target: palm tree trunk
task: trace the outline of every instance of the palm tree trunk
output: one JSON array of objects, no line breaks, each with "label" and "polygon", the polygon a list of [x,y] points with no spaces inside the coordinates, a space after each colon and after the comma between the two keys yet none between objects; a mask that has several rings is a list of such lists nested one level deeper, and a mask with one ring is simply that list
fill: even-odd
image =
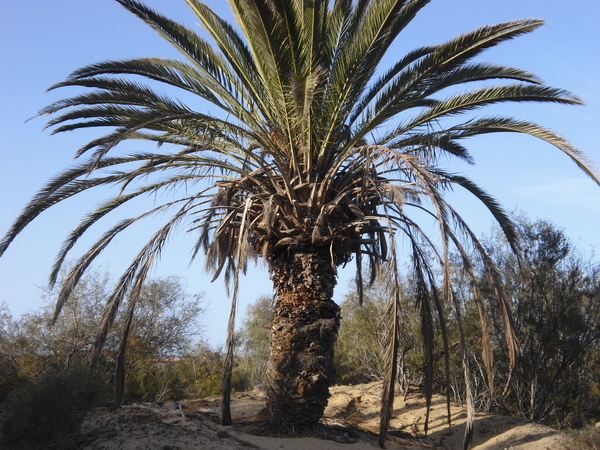
[{"label": "palm tree trunk", "polygon": [[284,436],[315,435],[329,398],[328,387],[333,383],[335,374],[333,359],[334,348],[340,321],[340,308],[332,299],[334,288],[336,284],[336,270],[328,253],[316,251],[280,255],[271,259],[271,277],[277,297],[274,321],[272,327],[271,351],[267,369],[268,380],[266,409],[261,413],[266,434]]}]

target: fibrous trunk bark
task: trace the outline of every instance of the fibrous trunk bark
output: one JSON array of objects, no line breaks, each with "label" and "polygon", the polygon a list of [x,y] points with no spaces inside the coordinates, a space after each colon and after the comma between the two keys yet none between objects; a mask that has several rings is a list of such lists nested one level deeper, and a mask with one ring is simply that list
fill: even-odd
[{"label": "fibrous trunk bark", "polygon": [[272,328],[271,353],[267,368],[267,404],[261,415],[265,434],[283,436],[298,436],[318,434],[319,425],[329,398],[329,386],[333,383],[335,374],[333,362],[334,347],[340,322],[340,308],[332,299],[334,288],[336,284],[336,270],[327,252],[298,252],[273,257],[271,261],[271,277],[277,297],[274,320]]}]

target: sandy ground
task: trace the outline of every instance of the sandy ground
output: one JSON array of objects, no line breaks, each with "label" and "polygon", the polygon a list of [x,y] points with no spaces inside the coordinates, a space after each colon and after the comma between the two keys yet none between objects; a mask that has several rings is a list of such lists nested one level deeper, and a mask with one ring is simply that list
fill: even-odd
[{"label": "sandy ground", "polygon": [[[90,444],[84,448],[98,450],[170,450],[212,449],[315,450],[362,450],[378,448],[376,435],[365,433],[349,436],[345,443],[311,438],[285,439],[258,437],[243,433],[235,428],[236,421],[250,416],[263,406],[264,394],[260,391],[232,394],[232,412],[235,426],[227,427],[219,425],[219,397],[213,397],[177,403],[170,401],[161,405],[149,404],[138,404],[124,407],[114,412],[106,408],[95,408],[84,423],[83,430],[88,434]],[[430,414],[429,436],[423,436],[423,423],[425,415],[424,398],[415,392],[407,396],[406,401],[400,396],[396,398],[391,426],[394,431],[386,444],[388,449],[408,449],[433,448],[441,450],[462,449],[462,443],[466,413],[462,407],[452,407],[452,428],[448,428],[445,401],[444,397],[435,397]],[[475,423],[474,450],[561,450],[568,445],[567,437],[548,427],[522,419],[500,416],[478,414]],[[338,386],[331,388],[332,395],[325,413],[326,418],[330,424],[354,424],[365,430],[377,431],[381,386],[378,382],[359,386]]]}]

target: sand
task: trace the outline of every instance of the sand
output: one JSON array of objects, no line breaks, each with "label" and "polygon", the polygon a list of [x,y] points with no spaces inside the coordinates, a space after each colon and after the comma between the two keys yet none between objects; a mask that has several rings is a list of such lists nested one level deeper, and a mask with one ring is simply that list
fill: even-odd
[{"label": "sand", "polygon": [[[257,391],[232,394],[232,413],[235,425],[226,427],[218,424],[220,399],[216,396],[192,401],[174,402],[170,401],[160,405],[147,403],[126,406],[116,411],[97,407],[87,416],[82,430],[87,433],[89,444],[84,448],[98,450],[161,450],[222,449],[305,450],[364,450],[378,448],[375,434],[361,433],[339,438],[347,443],[311,438],[283,439],[252,436],[237,430],[235,424],[259,410],[264,405],[264,393]],[[389,449],[461,449],[466,415],[464,408],[452,405],[452,427],[448,429],[445,397],[435,396],[430,413],[429,435],[423,436],[423,423],[425,416],[424,397],[417,392],[409,393],[405,401],[401,395],[396,398],[391,426],[395,430],[385,445]],[[560,450],[567,446],[569,438],[548,427],[524,419],[493,415],[477,414],[473,450]],[[331,389],[331,397],[324,415],[330,424],[354,424],[363,429],[377,431],[381,388],[380,382],[355,386],[336,386]]]}]

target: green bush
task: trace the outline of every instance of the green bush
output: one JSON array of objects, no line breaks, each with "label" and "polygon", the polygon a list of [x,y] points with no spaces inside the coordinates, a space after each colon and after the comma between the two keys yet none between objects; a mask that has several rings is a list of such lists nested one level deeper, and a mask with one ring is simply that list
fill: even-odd
[{"label": "green bush", "polygon": [[0,449],[32,449],[41,448],[62,441],[66,436],[79,432],[85,414],[98,399],[104,394],[105,385],[85,368],[74,368],[65,371],[48,373],[39,380],[27,382],[19,388],[10,393],[2,405],[3,413],[0,423]]}]

